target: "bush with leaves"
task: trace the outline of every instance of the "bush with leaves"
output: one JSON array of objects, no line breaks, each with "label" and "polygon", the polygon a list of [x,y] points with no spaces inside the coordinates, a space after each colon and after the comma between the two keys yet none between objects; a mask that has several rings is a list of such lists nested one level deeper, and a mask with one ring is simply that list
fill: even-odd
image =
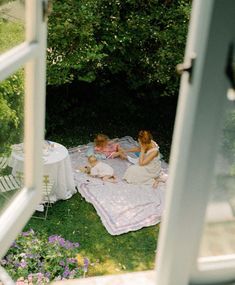
[{"label": "bush with leaves", "polygon": [[54,1],[53,12],[49,18],[48,35],[48,84],[57,85],[71,82],[75,80],[83,80],[89,82],[96,81],[103,85],[116,77],[122,77],[127,82],[130,89],[136,89],[148,86],[154,86],[160,89],[161,93],[170,95],[175,94],[178,87],[178,79],[175,74],[175,65],[182,61],[184,52],[191,2],[190,0],[165,1],[161,0],[150,0],[146,1],[134,0],[126,0],[122,1],[116,0],[83,0],[79,1],[70,0],[66,1]]},{"label": "bush with leaves", "polygon": [[18,143],[22,140],[23,120],[23,93],[24,95],[23,88],[23,71],[19,71],[11,76],[0,84],[0,142],[1,140],[0,149],[0,154],[9,154],[10,150],[10,146],[13,144]]},{"label": "bush with leaves", "polygon": [[[0,150],[0,155],[9,154],[11,145],[19,142],[22,140],[23,118],[24,84],[24,73],[22,69],[21,69],[0,83]],[[1,19],[0,15],[0,31],[1,36],[0,49],[0,53],[2,53],[22,42],[24,38],[24,28],[23,23],[19,22],[12,22],[7,20]]]},{"label": "bush with leaves", "polygon": [[32,284],[44,284],[54,280],[60,280],[78,278],[85,275],[88,269],[89,262],[87,258],[83,258],[78,254],[79,243],[66,240],[60,236],[54,235],[47,238],[45,235],[36,233],[31,229],[31,230],[21,233],[11,247],[5,256],[0,262],[0,264],[9,274],[14,280],[34,282]]}]

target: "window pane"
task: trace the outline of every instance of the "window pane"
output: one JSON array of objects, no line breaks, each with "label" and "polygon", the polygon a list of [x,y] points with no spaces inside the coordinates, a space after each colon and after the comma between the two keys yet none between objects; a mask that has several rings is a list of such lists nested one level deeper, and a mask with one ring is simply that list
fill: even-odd
[{"label": "window pane", "polygon": [[21,43],[24,41],[25,27],[25,19],[24,21],[25,15],[25,9],[24,0],[17,0],[13,1],[5,0],[0,0],[0,54]]},{"label": "window pane", "polygon": [[0,132],[0,212],[4,208],[11,199],[21,188],[21,174],[23,171],[23,159],[24,155],[23,146],[23,129],[24,113],[23,109],[24,103],[24,70],[21,69],[2,82],[0,84],[0,125],[1,123]]},{"label": "window pane", "polygon": [[228,101],[225,112],[219,140],[219,146],[217,154],[214,172],[213,181],[211,188],[210,201],[207,208],[207,217],[200,252],[200,256],[214,256],[231,254],[235,254],[235,101]]}]

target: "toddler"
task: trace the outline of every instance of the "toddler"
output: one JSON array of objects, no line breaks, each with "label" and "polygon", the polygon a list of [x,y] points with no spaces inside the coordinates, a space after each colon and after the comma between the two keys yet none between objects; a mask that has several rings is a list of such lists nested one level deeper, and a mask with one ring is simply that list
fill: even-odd
[{"label": "toddler", "polygon": [[113,158],[120,157],[121,159],[125,159],[126,157],[125,153],[124,152],[119,145],[119,144],[113,142],[109,140],[107,136],[103,134],[98,134],[95,139],[94,142],[94,147],[95,153],[100,154],[104,154],[106,158]]},{"label": "toddler", "polygon": [[90,165],[90,169],[89,174],[92,176],[101,178],[103,181],[114,182],[112,183],[116,182],[116,177],[114,176],[114,172],[113,168],[109,165],[105,163],[98,160],[97,159],[95,156],[96,155],[92,155],[88,157],[88,161]]}]

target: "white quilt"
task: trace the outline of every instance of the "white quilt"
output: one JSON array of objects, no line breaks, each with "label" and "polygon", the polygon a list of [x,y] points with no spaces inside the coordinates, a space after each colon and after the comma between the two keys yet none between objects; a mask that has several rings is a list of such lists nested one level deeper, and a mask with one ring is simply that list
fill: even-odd
[{"label": "white quilt", "polygon": [[[117,177],[117,183],[105,182],[98,178],[93,178],[88,175],[78,171],[81,166],[87,165],[87,158],[85,155],[88,148],[91,144],[76,147],[69,150],[71,158],[75,182],[80,193],[86,200],[88,202],[92,203],[97,212],[100,217],[103,224],[111,235],[119,235],[123,233],[140,229],[143,227],[154,225],[160,222],[164,209],[165,183],[159,182],[157,189],[146,185],[132,185],[122,180],[123,174],[130,163],[117,158],[113,159],[106,159],[105,162],[109,164],[114,168],[115,174]],[[124,148],[129,148],[137,144],[131,137],[127,136],[119,139],[114,139]],[[167,172],[168,167],[166,163],[162,162],[163,174]]]}]

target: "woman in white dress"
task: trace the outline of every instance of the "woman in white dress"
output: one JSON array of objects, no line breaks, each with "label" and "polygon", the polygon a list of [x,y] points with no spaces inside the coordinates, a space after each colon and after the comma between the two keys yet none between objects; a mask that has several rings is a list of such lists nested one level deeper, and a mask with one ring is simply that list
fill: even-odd
[{"label": "woman in white dress", "polygon": [[138,164],[129,166],[125,173],[123,178],[129,183],[136,184],[145,184],[154,185],[155,181],[159,177],[161,170],[161,163],[160,158],[159,147],[152,137],[151,132],[144,130],[139,132],[138,136],[138,140],[140,147],[133,148],[125,151],[129,152],[129,151],[133,152],[140,151],[140,155],[139,157]]}]

